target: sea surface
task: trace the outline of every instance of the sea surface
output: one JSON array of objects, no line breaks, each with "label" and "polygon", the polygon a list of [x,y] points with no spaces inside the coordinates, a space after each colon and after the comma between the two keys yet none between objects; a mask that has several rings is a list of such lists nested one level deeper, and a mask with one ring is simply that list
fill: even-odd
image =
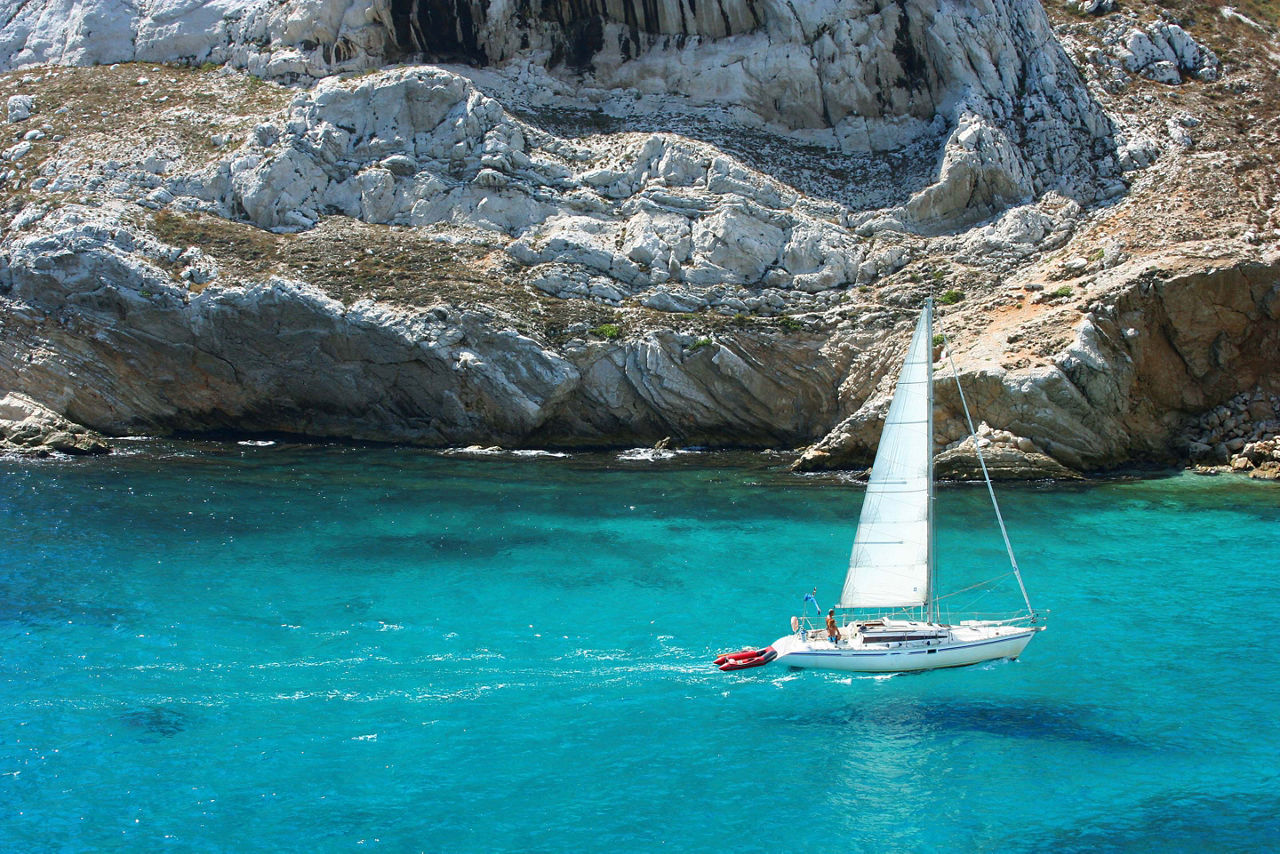
[{"label": "sea surface", "polygon": [[[863,491],[855,482],[787,474],[777,456],[689,454],[663,460],[609,456],[460,458],[407,449],[143,441],[104,459],[0,461],[0,851],[428,851],[439,852],[864,851],[1266,851],[1280,845],[1280,487],[1235,477],[1178,476],[998,490],[1033,604],[1052,613],[1019,661],[910,675],[863,677],[771,666],[726,675],[710,663],[718,652],[773,642],[814,586],[825,609],[839,592]],[[962,588],[1009,570],[984,489],[958,486],[939,491],[937,532],[943,586]],[[1006,579],[974,605],[994,611],[1021,601]]]}]

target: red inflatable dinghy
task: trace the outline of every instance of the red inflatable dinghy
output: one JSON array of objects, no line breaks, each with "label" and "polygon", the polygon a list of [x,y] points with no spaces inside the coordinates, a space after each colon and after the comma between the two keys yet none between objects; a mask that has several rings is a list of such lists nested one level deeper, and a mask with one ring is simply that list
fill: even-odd
[{"label": "red inflatable dinghy", "polygon": [[777,657],[777,651],[771,646],[756,650],[744,650],[740,652],[720,655],[716,658],[715,663],[721,671],[731,671],[762,666],[769,663]]}]

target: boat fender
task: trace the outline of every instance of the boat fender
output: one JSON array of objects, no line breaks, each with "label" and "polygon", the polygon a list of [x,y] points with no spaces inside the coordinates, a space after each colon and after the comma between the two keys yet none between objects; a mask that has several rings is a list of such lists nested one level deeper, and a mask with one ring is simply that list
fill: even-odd
[{"label": "boat fender", "polygon": [[791,628],[793,632],[798,632],[800,628],[800,623],[798,617],[793,615],[790,621]]}]

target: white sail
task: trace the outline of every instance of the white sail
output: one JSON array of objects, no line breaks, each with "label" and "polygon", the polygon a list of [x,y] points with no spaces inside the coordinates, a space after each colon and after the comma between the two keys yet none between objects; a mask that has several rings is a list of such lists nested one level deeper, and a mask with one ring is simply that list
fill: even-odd
[{"label": "white sail", "polygon": [[888,608],[922,606],[929,600],[931,535],[930,520],[933,439],[932,434],[932,357],[931,306],[927,306],[918,322],[894,393],[872,469],[839,606],[845,608]]}]

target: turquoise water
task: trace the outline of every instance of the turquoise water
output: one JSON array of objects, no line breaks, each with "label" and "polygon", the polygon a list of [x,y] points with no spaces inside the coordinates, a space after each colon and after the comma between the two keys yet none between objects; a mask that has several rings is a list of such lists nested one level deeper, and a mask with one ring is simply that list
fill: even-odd
[{"label": "turquoise water", "polygon": [[[1002,502],[1034,603],[1053,615],[1018,662],[888,678],[767,668],[723,675],[709,663],[718,651],[775,640],[814,584],[824,607],[838,590],[862,493],[856,485],[784,474],[770,458],[701,456],[651,465],[604,458],[461,460],[410,450],[146,443],[130,455],[76,461],[0,462],[0,633],[0,851],[58,850],[733,851],[1256,851],[1280,847],[1280,641],[1280,488],[1236,478],[1178,477],[1075,487],[1002,489]],[[1004,557],[981,489],[942,490],[937,534],[944,574],[958,585],[998,574]]]}]

